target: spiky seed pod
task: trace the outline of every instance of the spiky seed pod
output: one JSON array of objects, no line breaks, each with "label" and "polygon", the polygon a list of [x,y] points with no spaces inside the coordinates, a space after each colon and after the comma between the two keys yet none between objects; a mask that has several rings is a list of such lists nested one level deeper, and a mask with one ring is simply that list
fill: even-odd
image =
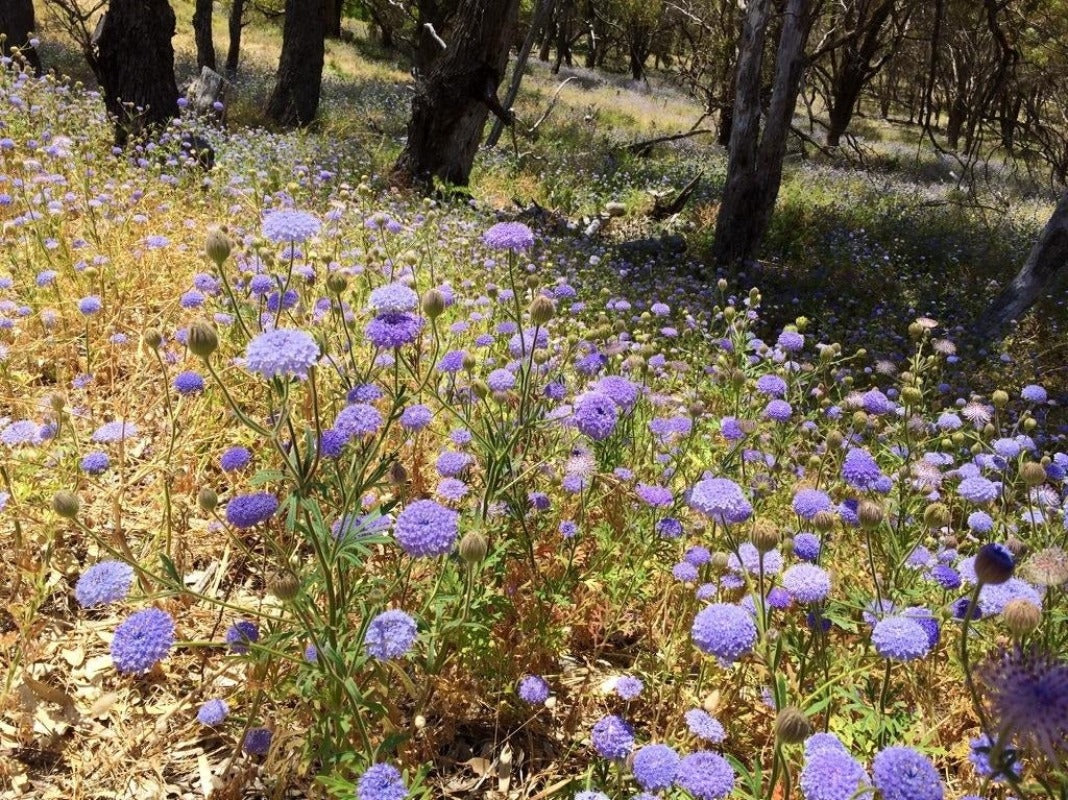
[{"label": "spiky seed pod", "polygon": [[296,576],[290,573],[284,573],[275,577],[268,586],[268,590],[272,595],[280,600],[285,601],[291,600],[296,597],[299,592],[300,586],[300,581]]},{"label": "spiky seed pod", "polygon": [[432,288],[425,292],[422,299],[422,310],[427,317],[433,320],[438,318],[444,313],[446,306],[446,300],[442,292],[435,288]]},{"label": "spiky seed pod", "polygon": [[327,288],[332,294],[339,295],[346,291],[348,284],[348,279],[346,275],[340,272],[331,272],[327,278]]},{"label": "spiky seed pod", "polygon": [[1045,482],[1046,478],[1046,473],[1042,465],[1036,462],[1025,462],[1020,469],[1020,475],[1025,485],[1032,487],[1037,486]]},{"label": "spiky seed pod", "polygon": [[865,499],[860,502],[857,510],[857,514],[862,527],[869,530],[877,528],[882,522],[884,518],[884,510],[881,504],[875,501],[869,499]]},{"label": "spiky seed pod", "polygon": [[812,527],[818,531],[825,532],[832,530],[836,523],[836,517],[834,513],[828,510],[824,510],[817,513],[811,520]]},{"label": "spiky seed pod", "polygon": [[556,308],[553,300],[544,295],[538,295],[531,303],[529,309],[530,316],[533,322],[537,325],[544,325],[550,321],[555,315]]},{"label": "spiky seed pod", "polygon": [[951,520],[951,515],[947,505],[940,503],[932,503],[924,510],[924,522],[929,529],[935,529],[947,526]]},{"label": "spiky seed pod", "polygon": [[775,549],[779,544],[781,538],[779,532],[775,528],[773,524],[765,520],[759,520],[754,526],[751,536],[751,542],[760,553],[766,553]]}]

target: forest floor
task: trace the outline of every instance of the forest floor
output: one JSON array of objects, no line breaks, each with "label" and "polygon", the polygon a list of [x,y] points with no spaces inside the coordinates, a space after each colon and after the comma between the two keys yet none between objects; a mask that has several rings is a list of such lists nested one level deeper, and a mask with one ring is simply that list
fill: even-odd
[{"label": "forest floor", "polygon": [[[903,369],[925,370],[926,414],[963,406],[971,397],[1040,382],[1050,395],[1040,408],[993,420],[1021,436],[1028,419],[1038,418],[1051,449],[1066,423],[1065,296],[1061,286],[1002,342],[972,342],[966,329],[1021,263],[1052,206],[1053,192],[1020,164],[992,162],[971,192],[959,185],[959,163],[923,143],[916,127],[870,118],[857,119],[856,151],[829,155],[795,142],[761,265],[717,291],[706,265],[726,154],[709,135],[656,146],[647,157],[628,152],[627,144],[690,129],[703,117],[697,104],[662,74],[639,84],[614,74],[533,62],[516,106],[522,130],[547,114],[536,135],[507,133],[493,151],[480,152],[471,184],[471,199],[432,202],[391,194],[382,177],[400,149],[412,86],[406,64],[355,34],[355,42],[329,42],[320,121],[298,134],[258,128],[279,45],[278,30],[267,23],[246,28],[241,73],[226,101],[230,134],[210,131],[219,164],[210,176],[114,159],[113,173],[97,172],[109,152],[106,123],[92,97],[54,87],[32,89],[42,111],[8,123],[20,145],[45,135],[76,141],[75,155],[46,162],[70,189],[69,215],[35,216],[41,203],[29,191],[0,209],[7,245],[0,416],[9,421],[63,419],[55,451],[42,441],[3,450],[0,537],[14,544],[0,586],[12,587],[11,602],[0,611],[0,794],[34,798],[352,796],[352,774],[310,788],[301,736],[330,716],[311,701],[300,657],[270,658],[296,642],[275,631],[250,665],[228,656],[220,641],[237,608],[276,622],[286,615],[265,590],[268,536],[231,536],[220,511],[214,515],[197,504],[201,484],[221,487],[221,493],[279,484],[285,449],[257,456],[254,478],[217,466],[223,445],[254,445],[213,383],[204,396],[177,397],[169,388],[180,365],[200,369],[180,337],[203,308],[222,310],[211,267],[203,255],[204,236],[221,223],[238,242],[228,268],[264,254],[263,207],[287,203],[343,219],[300,256],[311,271],[301,291],[322,291],[316,269],[351,268],[351,284],[396,263],[423,269],[461,295],[448,336],[503,334],[485,368],[509,363],[509,321],[491,314],[487,277],[496,266],[481,233],[499,219],[525,215],[540,236],[537,273],[581,292],[571,314],[557,320],[560,346],[572,362],[599,355],[581,349],[595,340],[614,370],[626,352],[645,360],[635,427],[612,448],[597,448],[598,503],[578,512],[557,474],[590,451],[540,427],[528,450],[543,460],[522,477],[553,497],[529,554],[549,565],[543,574],[503,558],[501,590],[473,612],[499,615],[469,636],[457,662],[481,648],[551,677],[556,703],[524,718],[514,703],[514,662],[498,676],[439,664],[434,694],[415,686],[400,667],[373,673],[367,698],[387,741],[407,725],[416,731],[397,751],[425,797],[570,798],[579,787],[628,781],[622,770],[588,764],[586,731],[604,709],[633,715],[657,740],[683,736],[681,721],[670,715],[689,705],[720,713],[730,730],[732,764],[771,750],[764,734],[775,717],[745,674],[740,686],[693,676],[685,615],[696,607],[662,568],[683,554],[628,536],[663,519],[635,505],[633,481],[665,482],[675,493],[673,510],[706,467],[745,482],[760,511],[785,531],[801,532],[790,505],[795,475],[831,488],[836,502],[854,495],[836,477],[836,457],[815,444],[831,436],[830,397],[880,382],[892,397]],[[976,727],[956,673],[933,662],[895,673],[901,693],[875,715],[881,668],[858,633],[867,590],[880,585],[856,557],[857,531],[843,529],[832,573],[846,598],[831,612],[845,653],[835,705],[850,722],[826,725],[867,757],[871,731],[922,743],[934,754],[954,800],[980,784],[968,766],[967,739]],[[178,621],[182,647],[162,666],[137,679],[117,678],[108,652],[117,625],[136,604],[81,609],[72,593],[82,571],[123,544],[160,574],[140,586],[139,601],[157,603]],[[752,387],[761,371],[774,372],[786,357],[751,368],[734,349],[774,342],[788,324],[814,342],[839,342],[836,354],[788,372],[797,426],[775,428],[764,415],[764,400]],[[948,540],[919,524],[928,497],[903,492],[886,581],[905,581],[901,603],[929,603],[940,615],[951,598],[900,567],[918,544],[948,553]],[[961,451],[930,424],[922,446],[892,420],[869,419],[836,433],[864,443],[905,476],[901,452]],[[431,493],[435,439],[406,434],[391,439],[414,496]],[[94,426],[135,419],[141,433],[108,449],[116,468],[95,476],[81,466]],[[44,63],[87,81],[84,65],[41,12]],[[245,701],[230,728],[204,732],[195,709],[209,694]],[[433,591],[469,603],[459,566],[436,584],[416,569],[411,583],[426,594],[426,620],[438,613]],[[179,79],[192,76],[191,2],[176,2]],[[268,758],[240,752],[243,734],[267,715],[275,737]],[[717,427],[728,414],[752,417],[754,449],[733,447]],[[668,220],[652,221],[653,203],[701,178],[687,207]],[[998,508],[999,532],[1015,531],[1033,496],[1024,491]],[[238,360],[224,362],[225,380],[239,398],[262,398]],[[564,508],[580,517],[598,542],[559,544]],[[939,321],[937,345],[918,356],[909,325],[919,316]],[[78,487],[82,508],[78,523],[51,512],[53,492]],[[654,421],[690,419],[702,432],[683,443],[674,434],[649,435]],[[308,412],[312,401],[256,401],[261,418]],[[632,704],[618,700],[614,681],[641,674],[645,693]],[[361,350],[380,385],[406,363],[381,367],[378,350]],[[195,596],[164,588],[169,557],[185,567],[179,579]],[[453,420],[435,394],[433,436],[443,441]],[[570,390],[588,383],[587,365],[566,368]],[[77,311],[79,297],[101,296],[99,317]],[[758,797],[763,776],[743,774],[744,797]],[[166,340],[158,360],[143,334],[161,329]],[[393,497],[388,487],[359,498],[367,508]],[[695,537],[719,535],[715,522],[692,522]],[[32,173],[39,154],[0,165]],[[524,406],[502,391],[500,419]],[[810,626],[795,607],[790,624],[799,639]],[[724,307],[754,320],[724,327]],[[967,445],[985,446],[993,435],[968,430]],[[240,356],[237,333],[222,343],[229,356]],[[406,712],[420,702],[428,709],[418,725]],[[1020,530],[1038,550],[1042,531]],[[227,41],[217,8],[216,43]],[[623,204],[623,215],[608,217],[608,203]],[[983,633],[983,643],[1000,642],[1001,631]],[[404,222],[391,240],[386,220]]]}]

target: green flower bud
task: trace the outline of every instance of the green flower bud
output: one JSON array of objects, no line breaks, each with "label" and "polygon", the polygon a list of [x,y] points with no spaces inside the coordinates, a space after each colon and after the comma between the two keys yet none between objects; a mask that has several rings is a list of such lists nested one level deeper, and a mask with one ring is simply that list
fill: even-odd
[{"label": "green flower bud", "polygon": [[80,509],[80,501],[76,494],[69,491],[61,490],[54,494],[52,503],[54,511],[60,516],[67,519],[73,519],[77,517]]},{"label": "green flower bud", "polygon": [[799,708],[792,706],[786,706],[777,715],[775,725],[776,739],[785,744],[801,744],[812,732],[812,728],[807,718]]},{"label": "green flower bud", "polygon": [[216,492],[209,487],[202,487],[198,493],[197,498],[197,503],[200,509],[206,513],[213,513],[218,504],[218,498]]},{"label": "green flower bud", "polygon": [[216,228],[208,232],[205,244],[205,251],[209,258],[219,267],[228,259],[232,248],[232,244],[230,239],[225,232],[220,229]]},{"label": "green flower bud", "polygon": [[422,300],[422,310],[427,317],[433,320],[438,318],[444,313],[446,306],[446,298],[437,288],[433,288],[424,293]]},{"label": "green flower bud", "polygon": [[205,320],[197,320],[189,328],[187,340],[187,346],[190,352],[206,360],[213,354],[218,347],[218,338],[214,326]]}]

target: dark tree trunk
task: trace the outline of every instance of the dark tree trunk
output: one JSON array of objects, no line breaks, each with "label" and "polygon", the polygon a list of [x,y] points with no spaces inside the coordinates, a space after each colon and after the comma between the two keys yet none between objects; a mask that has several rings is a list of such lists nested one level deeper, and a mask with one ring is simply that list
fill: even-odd
[{"label": "dark tree trunk", "polygon": [[717,220],[712,259],[716,266],[733,268],[752,260],[767,229],[780,186],[787,141],[804,65],[804,50],[811,24],[810,0],[787,0],[777,49],[773,87],[764,130],[760,134],[761,78],[764,43],[772,0],[750,0],[740,46],[726,185]]},{"label": "dark tree trunk", "polygon": [[489,111],[510,118],[495,95],[507,64],[509,48],[517,22],[519,0],[461,0],[447,48],[428,73],[418,79],[408,129],[407,142],[393,169],[394,183],[420,186],[424,191],[432,188],[434,178],[456,185],[466,186]]},{"label": "dark tree trunk", "polygon": [[325,51],[326,0],[286,0],[282,50],[274,89],[268,101],[266,112],[271,121],[283,126],[306,126],[313,121],[318,110]]},{"label": "dark tree trunk", "polygon": [[645,76],[645,63],[649,52],[644,48],[643,43],[631,43],[629,50],[629,63],[632,80],[639,81]]},{"label": "dark tree trunk", "polygon": [[0,4],[0,33],[7,36],[0,49],[0,55],[9,56],[12,48],[18,48],[21,54],[37,74],[41,73],[41,64],[36,49],[29,44],[30,36],[36,29],[33,0],[3,0]]},{"label": "dark tree trunk", "polygon": [[196,0],[194,14],[192,19],[197,55],[198,69],[209,68],[214,71],[216,70],[216,57],[212,33],[213,0]]},{"label": "dark tree trunk", "polygon": [[326,6],[325,10],[326,20],[325,37],[330,38],[337,39],[341,38],[342,32],[341,22],[343,17],[344,9],[344,0],[326,0]]},{"label": "dark tree trunk", "polygon": [[1011,321],[1019,319],[1039,298],[1068,264],[1068,191],[1060,199],[1054,211],[1019,272],[1001,294],[991,305],[980,320],[976,330],[985,337],[1000,336]]},{"label": "dark tree trunk", "polygon": [[[516,99],[526,65],[535,40],[552,15],[556,0],[537,0],[529,29],[517,57],[509,86],[501,105],[506,109],[510,111]],[[503,119],[497,117],[486,141],[486,147],[492,147],[496,145],[503,131],[505,123]]]},{"label": "dark tree trunk", "polygon": [[852,118],[858,99],[863,88],[863,81],[859,79],[859,75],[853,75],[848,79],[839,80],[834,87],[829,110],[829,123],[826,138],[827,145],[831,147],[839,146],[841,137],[847,130]]},{"label": "dark tree trunk", "polygon": [[960,138],[967,115],[967,108],[964,99],[959,95],[953,101],[950,107],[949,112],[946,131],[947,143],[950,149],[956,150],[959,145]]},{"label": "dark tree trunk", "polygon": [[729,147],[733,124],[733,107],[730,105],[724,105],[720,110],[717,132],[717,143],[725,147]]},{"label": "dark tree trunk", "polygon": [[229,42],[225,69],[227,77],[232,80],[236,76],[239,64],[241,40],[243,25],[243,16],[245,0],[233,0],[228,20]]},{"label": "dark tree trunk", "polygon": [[178,92],[174,72],[174,53],[171,40],[175,32],[176,18],[167,0],[110,0],[107,11],[101,20],[93,37],[95,48],[93,67],[101,86],[107,110],[116,122],[116,143],[123,147],[131,135],[136,136],[146,129],[164,127],[177,113]]}]

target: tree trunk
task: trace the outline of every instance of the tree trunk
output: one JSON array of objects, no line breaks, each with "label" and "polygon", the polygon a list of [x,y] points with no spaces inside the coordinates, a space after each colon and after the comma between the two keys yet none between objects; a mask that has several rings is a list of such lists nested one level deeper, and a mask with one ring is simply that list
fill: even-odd
[{"label": "tree trunk", "polygon": [[760,98],[763,49],[770,14],[771,0],[750,0],[740,45],[726,186],[717,221],[712,260],[716,266],[734,268],[752,259],[767,229],[780,185],[787,141],[804,65],[804,49],[811,23],[809,9],[811,0],[787,0],[777,51],[773,87],[764,130],[760,135]]},{"label": "tree trunk", "polygon": [[[530,26],[514,65],[510,83],[504,99],[501,105],[506,109],[510,111],[517,97],[524,71],[536,38],[551,16],[556,0],[538,0],[533,13]],[[486,147],[492,147],[496,145],[503,131],[505,122],[497,116],[486,142]]]},{"label": "tree trunk", "polygon": [[178,92],[174,72],[174,53],[171,40],[175,32],[176,18],[167,0],[110,0],[108,9],[98,25],[93,37],[95,48],[93,66],[101,85],[106,107],[116,124],[115,142],[123,147],[131,135],[136,136],[146,129],[165,126],[177,113]]},{"label": "tree trunk", "polygon": [[341,38],[342,31],[341,24],[344,8],[344,0],[326,0],[325,7],[325,36],[328,38],[337,39]]},{"label": "tree trunk", "polygon": [[266,112],[270,119],[282,126],[306,126],[314,120],[318,109],[325,52],[324,40],[326,0],[286,0],[282,50],[274,89],[268,101]]},{"label": "tree trunk", "polygon": [[1023,266],[1012,281],[986,311],[977,325],[977,330],[982,336],[990,338],[1000,336],[1011,321],[1019,319],[1039,298],[1068,264],[1068,192],[1064,192],[1045,227],[1030,252]]},{"label": "tree trunk", "polygon": [[16,47],[36,73],[41,73],[41,64],[36,49],[29,44],[30,36],[36,29],[33,0],[3,0],[0,4],[0,34],[5,34],[6,38],[0,47],[0,55],[9,56],[12,49]]},{"label": "tree trunk", "polygon": [[447,48],[428,73],[417,80],[406,144],[393,169],[393,182],[431,190],[434,178],[462,187],[467,184],[484,125],[490,110],[506,118],[510,117],[497,100],[496,93],[507,64],[509,46],[517,23],[519,0],[461,0]]},{"label": "tree trunk", "polygon": [[212,33],[213,0],[196,0],[194,13],[192,21],[197,52],[197,63],[200,70],[207,67],[214,71],[216,70],[216,57]]},{"label": "tree trunk", "polygon": [[232,80],[236,77],[240,56],[241,37],[243,26],[243,16],[245,0],[233,0],[228,20],[229,43],[225,68],[227,78]]},{"label": "tree trunk", "polygon": [[847,130],[852,118],[858,99],[863,88],[863,82],[857,74],[851,73],[848,78],[844,76],[834,85],[828,114],[829,118],[829,124],[826,139],[827,145],[831,147],[839,146],[841,137]]}]

